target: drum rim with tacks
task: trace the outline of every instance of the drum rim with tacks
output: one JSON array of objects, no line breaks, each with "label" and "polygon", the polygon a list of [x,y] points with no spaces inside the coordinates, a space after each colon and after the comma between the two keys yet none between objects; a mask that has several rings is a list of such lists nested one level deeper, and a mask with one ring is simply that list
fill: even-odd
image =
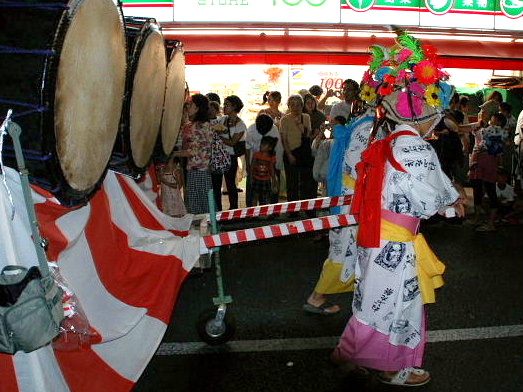
[{"label": "drum rim with tacks", "polygon": [[[22,9],[18,15],[16,10],[7,11],[12,18],[20,15],[21,20],[27,17],[41,22],[46,27],[31,26],[34,35],[41,34],[39,45],[44,49],[52,48],[53,53],[32,61],[38,65],[36,70],[23,69],[25,61],[13,60],[11,67],[19,67],[33,79],[22,86],[14,85],[8,88],[24,90],[28,96],[21,99],[37,101],[40,105],[39,112],[23,116],[20,110],[14,110],[16,122],[22,126],[23,145],[31,182],[49,191],[65,206],[83,205],[88,202],[102,184],[117,133],[125,86],[126,47],[122,13],[120,8],[111,0],[74,0],[60,5],[50,17],[49,9],[59,3],[45,4],[48,9],[40,10],[37,2],[29,11]],[[10,149],[8,145],[4,155],[8,165],[13,167]],[[30,40],[19,44],[30,46],[36,44]],[[106,70],[100,73],[101,68]]]},{"label": "drum rim with tacks", "polygon": [[109,165],[111,170],[139,179],[145,172],[151,160],[160,130],[165,92],[167,61],[163,35],[159,23],[153,18],[125,17],[125,24],[128,46],[131,50],[128,59],[126,82],[126,90],[119,131]]},{"label": "drum rim with tacks", "polygon": [[167,72],[166,91],[164,103],[164,111],[162,119],[161,136],[161,142],[163,149],[163,153],[168,156],[173,150],[180,133],[180,129],[182,125],[183,113],[183,108],[185,101],[185,55],[182,42],[171,40],[168,44],[170,47],[169,61],[167,67]]}]

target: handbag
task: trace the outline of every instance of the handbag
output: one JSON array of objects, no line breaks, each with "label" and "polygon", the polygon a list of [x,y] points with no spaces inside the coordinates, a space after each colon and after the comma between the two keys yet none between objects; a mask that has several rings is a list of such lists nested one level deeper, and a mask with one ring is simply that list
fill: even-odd
[{"label": "handbag", "polygon": [[[233,148],[234,154],[236,157],[240,157],[244,155],[246,152],[246,142],[244,141],[238,141],[232,146]],[[229,139],[232,139],[230,131],[230,128],[228,118],[226,121],[229,137]]]},{"label": "handbag", "polygon": [[210,159],[211,172],[215,174],[222,174],[228,171],[231,166],[231,157],[225,148],[225,146],[221,138],[214,131],[213,136],[211,144],[211,161]]},{"label": "handbag", "polygon": [[[39,267],[34,266],[28,269],[21,266],[9,265],[3,268],[0,274],[0,353],[14,354],[18,351],[31,352],[50,343],[60,333],[60,323],[64,318],[64,312],[62,304],[63,291],[56,284],[49,270],[45,253],[43,246],[44,242],[40,236],[36,223],[36,216],[35,212],[19,139],[21,130],[18,125],[10,122],[8,126],[9,132],[13,140],[17,162],[19,169],[23,193],[32,232],[32,238],[35,245]],[[12,260],[16,257],[11,255]]]},{"label": "handbag", "polygon": [[314,163],[314,159],[312,154],[311,141],[309,137],[301,136],[301,142],[300,146],[296,148],[291,151],[296,160],[296,166],[303,167],[312,167]]}]

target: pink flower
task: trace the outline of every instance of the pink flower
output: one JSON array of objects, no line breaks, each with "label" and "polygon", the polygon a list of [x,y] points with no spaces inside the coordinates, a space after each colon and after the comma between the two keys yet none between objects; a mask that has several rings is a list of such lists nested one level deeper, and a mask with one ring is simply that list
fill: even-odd
[{"label": "pink flower", "polygon": [[397,81],[401,83],[405,82],[407,78],[407,71],[404,69],[399,72],[397,77]]},{"label": "pink flower", "polygon": [[406,49],[400,50],[402,51],[398,54],[397,61],[398,63],[402,63],[413,55],[413,51],[409,49],[404,48]]},{"label": "pink flower", "polygon": [[[405,88],[405,91],[401,91],[398,95],[398,100],[396,106],[398,113],[402,116],[406,118],[412,118],[420,116],[423,112],[424,96],[424,89],[420,84],[414,83]],[[409,93],[411,98],[409,103]],[[411,102],[412,104],[412,110],[411,107]]]}]

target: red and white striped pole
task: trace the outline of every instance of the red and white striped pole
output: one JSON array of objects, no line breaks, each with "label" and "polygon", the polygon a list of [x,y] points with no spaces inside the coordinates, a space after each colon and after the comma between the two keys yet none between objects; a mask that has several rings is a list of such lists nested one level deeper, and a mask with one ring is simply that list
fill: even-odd
[{"label": "red and white striped pole", "polygon": [[225,245],[235,244],[239,243],[285,236],[295,234],[326,229],[331,229],[336,227],[349,226],[357,223],[353,215],[347,214],[341,214],[296,221],[259,227],[226,232],[202,237],[201,240],[201,253],[208,253],[208,249]]},{"label": "red and white striped pole", "polygon": [[244,208],[218,212],[216,216],[217,221],[226,221],[238,219],[262,216],[268,216],[274,214],[279,214],[309,210],[315,210],[351,204],[352,199],[352,195],[343,195],[345,196],[327,197],[295,201],[268,205]]}]

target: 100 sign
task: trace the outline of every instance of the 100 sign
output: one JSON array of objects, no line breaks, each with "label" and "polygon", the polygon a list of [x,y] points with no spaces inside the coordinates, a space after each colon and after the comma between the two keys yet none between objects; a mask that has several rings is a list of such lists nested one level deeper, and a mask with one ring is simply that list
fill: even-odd
[{"label": "100 sign", "polygon": [[295,6],[299,5],[303,3],[307,3],[311,6],[316,7],[322,6],[327,0],[273,0],[273,5],[275,6],[279,4],[283,3],[289,6]]}]

